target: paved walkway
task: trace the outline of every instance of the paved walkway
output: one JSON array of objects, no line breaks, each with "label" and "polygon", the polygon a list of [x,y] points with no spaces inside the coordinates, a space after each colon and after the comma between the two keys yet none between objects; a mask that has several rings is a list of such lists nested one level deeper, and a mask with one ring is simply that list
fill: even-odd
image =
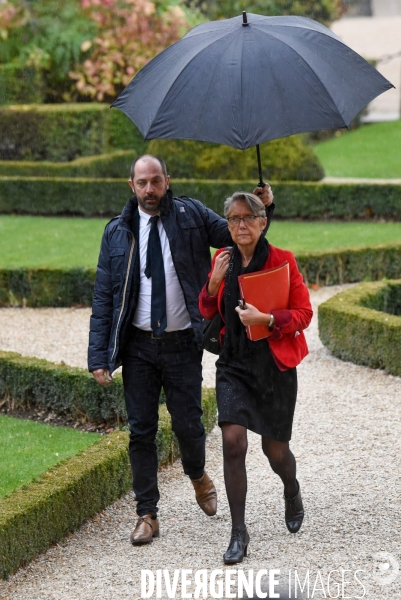
[{"label": "paved walkway", "polygon": [[400,118],[401,98],[400,92],[401,88],[401,16],[391,16],[343,18],[333,23],[331,29],[336,34],[349,46],[366,59],[376,59],[377,63],[377,68],[381,74],[389,80],[395,87],[376,98],[368,107],[369,115],[368,120],[392,120]]},{"label": "paved walkway", "polygon": [[[307,333],[311,353],[299,368],[299,392],[292,445],[298,464],[298,475],[303,491],[306,515],[302,529],[295,537],[287,532],[283,517],[282,485],[268,467],[256,435],[249,435],[247,522],[251,539],[248,557],[241,566],[249,576],[249,569],[280,569],[279,581],[284,582],[290,569],[297,570],[302,582],[309,568],[310,586],[309,597],[324,598],[322,587],[329,598],[327,582],[329,572],[335,569],[348,569],[343,597],[363,597],[369,600],[401,599],[401,575],[388,585],[383,578],[394,572],[395,561],[400,560],[401,508],[400,455],[401,379],[373,370],[342,362],[332,357],[320,343],[315,319]],[[55,546],[5,582],[0,582],[0,600],[135,600],[141,598],[140,583],[141,570],[173,569],[222,569],[222,556],[229,542],[230,524],[223,482],[220,433],[216,427],[208,439],[207,469],[215,481],[219,497],[218,514],[208,519],[197,507],[191,486],[178,463],[160,473],[161,502],[160,509],[161,537],[146,547],[132,547],[129,543],[129,534],[136,520],[134,498],[129,494],[90,521],[64,542]],[[0,314],[0,346],[16,350],[41,348],[41,354],[51,353],[63,339],[65,354],[71,356],[77,348],[84,361],[87,330],[87,312],[53,308],[54,321],[48,309],[41,310],[1,309]],[[341,288],[327,288],[311,293],[314,307]],[[205,356],[206,384],[213,376],[213,357]],[[76,318],[79,324],[81,335],[69,335]],[[60,330],[59,314],[64,314],[64,329]],[[40,323],[44,314],[47,328],[42,332]],[[355,574],[364,583],[365,591],[354,578]],[[332,573],[332,580],[338,580],[339,573]],[[331,586],[332,597],[336,597],[336,588]],[[312,594],[314,583],[320,590]],[[24,325],[24,334],[18,335]]]}]

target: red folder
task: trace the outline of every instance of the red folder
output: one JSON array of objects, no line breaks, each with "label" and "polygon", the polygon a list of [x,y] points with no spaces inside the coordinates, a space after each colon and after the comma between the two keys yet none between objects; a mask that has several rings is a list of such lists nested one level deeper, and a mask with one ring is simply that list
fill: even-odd
[{"label": "red folder", "polygon": [[[283,265],[266,270],[242,275],[238,276],[239,287],[242,300],[254,306],[260,311],[264,313],[269,313],[274,310],[287,309],[289,304],[290,276],[289,264],[287,260]],[[247,338],[255,341],[268,337],[272,334],[267,325],[261,324],[246,326]]]}]

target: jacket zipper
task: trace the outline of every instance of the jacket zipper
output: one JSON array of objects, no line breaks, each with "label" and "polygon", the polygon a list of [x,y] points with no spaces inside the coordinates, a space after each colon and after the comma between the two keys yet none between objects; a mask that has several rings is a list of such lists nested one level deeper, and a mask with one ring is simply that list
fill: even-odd
[{"label": "jacket zipper", "polygon": [[132,240],[129,257],[123,293],[123,300],[118,319],[117,323],[115,336],[113,353],[111,359],[113,361],[116,350],[118,333],[121,318],[124,308],[125,304],[126,292],[132,257],[135,241],[134,236],[132,236]]}]

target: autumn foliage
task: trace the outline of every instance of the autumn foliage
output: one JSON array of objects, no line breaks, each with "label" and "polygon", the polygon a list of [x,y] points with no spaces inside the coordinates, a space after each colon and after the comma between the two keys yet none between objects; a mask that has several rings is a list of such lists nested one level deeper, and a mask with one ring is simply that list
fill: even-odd
[{"label": "autumn foliage", "polygon": [[7,39],[11,30],[24,26],[28,18],[28,12],[25,6],[21,3],[10,2],[5,0],[0,0],[0,39],[5,40]]},{"label": "autumn foliage", "polygon": [[84,41],[81,46],[81,50],[88,53],[88,57],[70,73],[70,77],[76,81],[76,88],[80,94],[101,101],[113,98],[127,85],[138,71],[157,54],[173,43],[179,40],[189,27],[185,14],[179,6],[157,6],[148,0],[81,0],[81,6],[87,17],[96,23],[99,35],[93,40]]}]

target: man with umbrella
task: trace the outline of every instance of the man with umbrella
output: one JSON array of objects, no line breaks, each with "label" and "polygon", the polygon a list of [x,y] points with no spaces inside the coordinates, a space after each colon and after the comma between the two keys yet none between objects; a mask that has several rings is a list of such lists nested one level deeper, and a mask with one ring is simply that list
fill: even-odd
[{"label": "man with umbrella", "polygon": [[[160,534],[157,514],[159,497],[157,482],[158,461],[155,441],[158,423],[158,406],[161,387],[165,390],[167,407],[171,415],[173,429],[178,439],[184,472],[191,478],[199,506],[209,516],[216,514],[217,500],[214,484],[205,471],[205,432],[201,421],[202,345],[202,321],[198,308],[198,296],[210,269],[210,246],[221,247],[231,243],[227,222],[197,200],[173,197],[164,161],[151,155],[144,155],[133,162],[129,184],[134,194],[120,215],[109,222],[103,235],[97,271],[90,328],[88,367],[100,385],[110,385],[112,372],[122,364],[124,389],[130,432],[129,451],[139,519],[131,536],[132,544],[145,544]],[[269,221],[274,209],[270,186],[254,189],[265,205]]]},{"label": "man with umbrella", "polygon": [[[205,434],[201,422],[201,319],[198,310],[198,295],[210,270],[210,246],[221,248],[231,243],[226,221],[196,200],[173,197],[164,163],[155,157],[143,156],[132,165],[130,185],[135,195],[125,207],[121,215],[107,225],[103,238],[96,280],[89,348],[89,369],[102,385],[110,383],[110,374],[121,363],[130,429],[130,451],[139,520],[130,540],[135,544],[148,542],[158,534],[157,509],[157,458],[155,442],[159,393],[164,388],[174,430],[179,441],[184,471],[192,479],[198,503],[208,516],[216,512],[216,493],[212,482],[204,471]],[[393,86],[322,24],[299,17],[266,17],[243,13],[242,17],[199,25],[148,63],[123,91],[113,104],[133,120],[145,138],[190,139],[225,144],[242,150],[257,146],[260,186],[256,189],[271,215],[272,193],[263,184],[259,146],[262,142],[298,133],[348,126],[354,116],[372,99]]]}]

